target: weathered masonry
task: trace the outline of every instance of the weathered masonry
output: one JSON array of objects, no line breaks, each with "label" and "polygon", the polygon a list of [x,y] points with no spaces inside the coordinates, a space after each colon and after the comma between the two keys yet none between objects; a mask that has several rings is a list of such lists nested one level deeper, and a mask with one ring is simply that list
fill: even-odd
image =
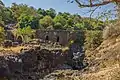
[{"label": "weathered masonry", "polygon": [[78,31],[74,32],[75,31],[61,30],[37,30],[36,33],[36,38],[44,40],[46,40],[54,42],[58,42],[62,45],[67,45],[68,43],[71,39],[74,40],[76,39],[76,36]]},{"label": "weathered masonry", "polygon": [[[68,44],[70,40],[76,40],[78,36],[77,37],[78,34],[82,35],[82,34],[80,30],[75,31],[67,30],[36,30],[35,38],[38,39],[40,39],[44,41],[58,42],[59,44],[64,46]],[[16,41],[20,43],[24,42],[23,41],[23,37],[21,36],[17,36],[13,34],[11,30],[7,30],[6,33],[6,39],[9,40],[13,41],[14,42],[15,41],[16,43]]]}]

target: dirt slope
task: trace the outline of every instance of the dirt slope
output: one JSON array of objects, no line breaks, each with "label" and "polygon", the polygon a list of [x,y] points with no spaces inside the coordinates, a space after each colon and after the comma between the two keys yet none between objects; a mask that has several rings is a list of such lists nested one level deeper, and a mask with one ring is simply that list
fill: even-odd
[{"label": "dirt slope", "polygon": [[[48,80],[51,79],[51,75],[53,79],[54,77],[54,80],[120,80],[120,38],[118,37],[116,38],[108,39],[103,42],[96,50],[90,52],[89,50],[86,54],[86,60],[88,61],[89,65],[85,70],[84,68],[84,71],[65,70],[61,71],[54,72],[54,76],[53,73],[45,78],[47,79],[48,77]],[[70,73],[72,74],[67,74]]]}]

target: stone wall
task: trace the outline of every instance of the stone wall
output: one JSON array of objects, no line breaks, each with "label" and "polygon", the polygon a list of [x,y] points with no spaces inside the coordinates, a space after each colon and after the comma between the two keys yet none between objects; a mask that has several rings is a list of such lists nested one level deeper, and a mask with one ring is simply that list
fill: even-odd
[{"label": "stone wall", "polygon": [[[80,30],[76,31],[62,30],[36,30],[35,37],[37,39],[42,39],[44,41],[50,41],[54,43],[55,42],[59,43],[61,45],[66,46],[69,42],[71,40],[76,40],[77,38],[77,34],[80,34],[77,32],[82,32]],[[14,41],[17,42],[22,43],[23,41],[23,40],[22,36],[18,36],[18,37],[13,34],[12,31],[13,30],[7,30],[6,33],[6,40],[10,40],[14,42]]]},{"label": "stone wall", "polygon": [[78,33],[73,31],[59,30],[37,30],[36,33],[36,38],[43,39],[44,40],[48,40],[54,42],[59,42],[61,45],[65,45],[63,46],[67,45],[70,39],[75,40],[76,38],[76,34]]}]

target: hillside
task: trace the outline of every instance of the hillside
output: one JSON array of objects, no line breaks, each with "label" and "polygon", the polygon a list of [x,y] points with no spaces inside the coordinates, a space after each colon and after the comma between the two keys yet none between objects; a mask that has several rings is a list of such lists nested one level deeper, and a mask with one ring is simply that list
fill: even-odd
[{"label": "hillside", "polygon": [[[116,38],[108,39],[103,42],[96,50],[88,54],[87,53],[87,58],[89,62],[90,66],[89,64],[89,70],[87,71],[93,72],[95,72],[91,74],[93,76],[88,75],[89,79],[92,80],[96,79],[97,77],[97,80],[119,80],[120,78],[120,69],[119,71],[120,67],[119,65],[120,63],[120,57],[119,59],[120,53],[120,48],[119,50],[120,46],[120,38],[118,37]],[[93,79],[90,79],[90,76],[92,78],[95,78]]]},{"label": "hillside", "polygon": [[119,59],[120,55],[120,38],[118,37],[116,38],[114,38],[110,39],[110,38],[104,41],[103,42],[97,49],[91,52],[87,52],[86,54],[86,58],[89,64],[89,66],[83,70],[82,71],[66,70],[62,70],[62,71],[60,70],[56,71],[45,77],[45,80],[48,79],[48,80],[51,79],[55,78],[53,79],[57,80],[120,80],[120,57]]}]

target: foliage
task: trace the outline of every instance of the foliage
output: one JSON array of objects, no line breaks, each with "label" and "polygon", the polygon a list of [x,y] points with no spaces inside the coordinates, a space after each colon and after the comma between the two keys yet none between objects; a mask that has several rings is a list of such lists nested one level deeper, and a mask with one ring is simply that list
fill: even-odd
[{"label": "foliage", "polygon": [[98,30],[94,30],[96,31],[86,31],[85,40],[85,47],[87,50],[91,49],[95,49],[96,48],[101,44],[103,40],[102,35],[102,31]]},{"label": "foliage", "polygon": [[3,27],[0,27],[0,44],[3,40],[4,42],[5,36],[5,32]]},{"label": "foliage", "polygon": [[43,16],[47,16],[45,15],[52,17],[50,18],[54,18],[56,15],[56,11],[52,8],[51,8],[47,10],[43,10],[45,9],[38,8],[37,13]]},{"label": "foliage", "polygon": [[78,27],[77,28],[82,30],[86,29],[84,26],[84,22],[80,23],[78,23],[74,25]]},{"label": "foliage", "polygon": [[40,25],[41,23],[42,27],[44,27],[45,30],[46,28],[53,25],[53,21],[51,17],[49,16],[45,16],[44,18],[40,20]]},{"label": "foliage", "polygon": [[68,18],[67,22],[66,23],[71,26],[73,26],[74,22],[72,18]]},{"label": "foliage", "polygon": [[79,15],[77,14],[73,14],[73,15],[67,12],[59,12],[57,15],[56,12],[53,8],[51,8],[47,10],[42,9],[40,8],[36,9],[33,7],[29,7],[28,5],[24,4],[19,4],[13,3],[11,7],[7,8],[8,7],[5,7],[3,3],[1,3],[2,5],[2,9],[0,11],[0,24],[1,26],[5,26],[7,24],[18,24],[15,26],[19,27],[18,26],[21,28],[25,28],[23,27],[29,26],[33,29],[40,29],[38,28],[45,29],[62,29],[66,30],[81,29],[86,30],[86,29],[88,30],[99,29],[97,28],[101,29],[101,23],[99,24],[95,24],[97,23],[101,22],[95,19],[91,19],[91,22],[89,18],[83,18]]},{"label": "foliage", "polygon": [[15,3],[13,3],[10,9],[11,9],[15,19],[18,20],[19,17],[24,14],[29,15],[37,16],[37,12],[36,11],[33,7],[29,7],[25,4],[19,4],[19,5]]},{"label": "foliage", "polygon": [[18,25],[19,23],[20,28],[24,28],[28,26],[29,26],[33,29],[38,29],[39,27],[39,19],[38,18],[34,16],[30,16],[25,14],[23,14],[19,17],[18,21],[19,21]]},{"label": "foliage", "polygon": [[33,31],[29,25],[28,27],[20,28],[17,29],[16,32],[13,32],[17,35],[15,36],[22,36],[24,41],[25,42],[29,42],[31,38],[34,34],[34,29]]},{"label": "foliage", "polygon": [[51,16],[51,18],[54,18],[56,15],[56,11],[52,8],[48,9],[50,10],[46,10],[46,15]]},{"label": "foliage", "polygon": [[0,16],[0,26],[4,26],[4,21],[2,20],[2,16]]},{"label": "foliage", "polygon": [[66,20],[63,16],[59,15],[58,15],[53,19],[54,23],[61,23],[62,26],[65,26],[66,22]]},{"label": "foliage", "polygon": [[63,29],[63,28],[62,24],[58,22],[59,23],[55,23],[54,28],[55,29]]},{"label": "foliage", "polygon": [[38,8],[37,13],[43,16],[46,16],[46,11],[44,9]]},{"label": "foliage", "polygon": [[12,23],[13,21],[13,16],[11,11],[8,7],[7,9],[1,1],[0,4],[1,2],[0,9],[0,22],[2,25]]},{"label": "foliage", "polygon": [[64,19],[69,20],[67,19],[71,17],[71,14],[66,12],[61,13],[60,11],[58,14],[59,16],[63,16]]},{"label": "foliage", "polygon": [[[16,32],[18,34],[16,35],[21,35],[25,40],[25,36],[30,37],[33,33],[32,34],[33,29],[53,29],[57,30],[55,29],[68,30],[103,30],[104,26],[103,27],[104,23],[103,22],[96,19],[88,18],[82,18],[80,15],[76,14],[71,14],[67,12],[59,12],[57,15],[56,12],[53,8],[51,8],[47,10],[42,9],[40,8],[36,9],[33,7],[29,7],[28,5],[24,4],[19,4],[13,3],[11,7],[7,8],[8,7],[5,7],[3,3],[0,3],[1,4],[0,7],[1,7],[0,12],[0,26],[2,26],[4,27],[5,25],[13,23],[14,24],[18,24],[15,26],[19,27]],[[78,36],[77,34],[77,38],[76,42],[82,43],[83,46],[84,41],[84,37],[80,32]],[[91,36],[97,36],[97,32],[95,35],[95,33],[91,33]]]}]

